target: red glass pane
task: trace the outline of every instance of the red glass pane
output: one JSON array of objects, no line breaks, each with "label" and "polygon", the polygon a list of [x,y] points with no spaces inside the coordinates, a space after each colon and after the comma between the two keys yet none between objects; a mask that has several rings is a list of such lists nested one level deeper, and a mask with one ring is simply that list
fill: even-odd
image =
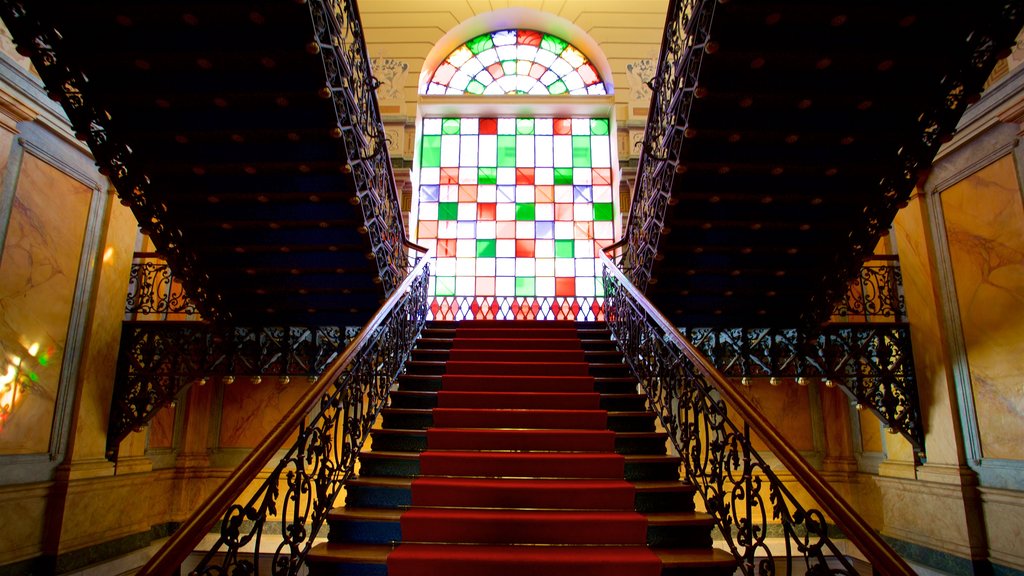
[{"label": "red glass pane", "polygon": [[483,221],[494,221],[496,218],[496,203],[479,203],[477,206],[477,219]]},{"label": "red glass pane", "polygon": [[476,277],[476,296],[495,296],[495,277]]},{"label": "red glass pane", "polygon": [[554,119],[553,124],[553,131],[555,135],[570,135],[572,132],[572,124],[571,119]]},{"label": "red glass pane", "polygon": [[555,220],[560,221],[572,221],[574,218],[573,204],[555,204]]},{"label": "red glass pane", "polygon": [[533,240],[520,239],[516,241],[516,256],[523,258],[535,258],[535,241]]},{"label": "red glass pane", "polygon": [[458,180],[459,168],[442,168],[440,174],[440,185],[447,185],[458,184]]},{"label": "red glass pane", "polygon": [[538,31],[524,30],[519,30],[517,36],[517,43],[521,45],[534,46],[540,46],[542,36]]},{"label": "red glass pane", "polygon": [[548,69],[548,68],[536,63],[534,63],[531,68],[529,74],[532,78],[539,79]]},{"label": "red glass pane", "polygon": [[588,86],[595,83],[599,80],[599,77],[591,64],[587,63],[578,68],[578,71],[584,82]]},{"label": "red glass pane", "polygon": [[456,245],[457,243],[455,239],[443,239],[438,241],[437,252],[436,251],[437,257],[454,257],[456,254]]},{"label": "red glass pane", "polygon": [[576,240],[587,239],[593,239],[593,222],[582,222],[578,221],[574,223],[574,236]]},{"label": "red glass pane", "polygon": [[493,135],[497,134],[497,118],[481,118],[479,121],[479,133],[482,135]]},{"label": "red glass pane", "polygon": [[530,185],[534,184],[535,176],[534,168],[516,168],[516,185]]},{"label": "red glass pane", "polygon": [[457,70],[454,66],[446,62],[438,68],[433,77],[433,81],[443,85],[447,85]]},{"label": "red glass pane", "polygon": [[612,181],[611,168],[594,168],[592,174],[593,185],[597,186],[604,185],[611,185]]},{"label": "red glass pane", "polygon": [[556,297],[570,297],[575,295],[575,277],[557,277],[555,280],[555,291]]},{"label": "red glass pane", "polygon": [[419,225],[419,238],[429,239],[432,238],[436,238],[437,234],[437,221],[421,221]]},{"label": "red glass pane", "polygon": [[488,72],[492,75],[492,77],[496,80],[504,76],[504,71],[502,67],[501,62],[497,62],[487,67]]},{"label": "red glass pane", "polygon": [[473,185],[459,185],[458,202],[476,202],[477,198],[477,186]]},{"label": "red glass pane", "polygon": [[554,201],[554,186],[535,186],[535,198],[537,203],[550,203]]},{"label": "red glass pane", "polygon": [[505,239],[511,239],[516,237],[516,222],[507,222],[501,221],[496,223],[496,238]]}]

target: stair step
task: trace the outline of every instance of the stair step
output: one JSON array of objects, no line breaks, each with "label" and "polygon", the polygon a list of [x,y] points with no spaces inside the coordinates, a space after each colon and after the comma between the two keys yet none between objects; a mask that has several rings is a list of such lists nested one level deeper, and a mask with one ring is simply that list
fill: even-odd
[{"label": "stair step", "polygon": [[[487,437],[496,442],[493,449],[548,450],[558,449],[565,442],[571,442],[576,451],[610,451],[605,442],[605,431],[584,431],[570,430],[552,431],[467,429],[472,437],[459,443],[456,437],[460,429],[450,432],[434,429],[439,437],[447,436],[438,449],[453,449],[477,446]],[[419,452],[427,449],[427,430],[376,429],[371,431],[372,450]],[[606,432],[613,437],[614,451],[621,454],[665,454],[667,449],[665,432]],[[531,442],[526,438],[531,434],[536,437]]]},{"label": "stair step", "polygon": [[422,475],[439,476],[553,478],[597,478],[656,481],[678,478],[680,458],[666,455],[621,455],[610,453],[564,452],[513,452],[438,450],[419,452],[391,452],[380,450],[360,453],[360,477],[374,476],[407,477]]},{"label": "stair step", "polygon": [[[488,412],[490,421],[483,410],[442,409],[448,414],[465,418],[455,423],[455,419],[445,419],[454,427],[481,427],[489,422],[492,428],[575,428],[603,429],[605,424],[596,422],[607,413],[607,428],[617,432],[654,432],[656,415],[648,411],[587,411],[493,410]],[[434,411],[429,409],[387,408],[381,411],[384,428],[415,429],[425,429],[435,425]],[[482,420],[481,425],[466,425],[475,418]],[[577,422],[570,426],[565,418],[575,418]],[[530,418],[535,425],[522,426]],[[537,414],[529,415],[515,413],[532,412]],[[584,420],[591,423],[588,425],[579,425]]]},{"label": "stair step", "polygon": [[[403,529],[399,522],[403,515],[411,511],[454,510],[447,508],[380,509],[374,508],[342,508],[331,511],[327,518],[329,529],[328,539],[332,542],[350,542],[368,544],[388,544],[403,540]],[[695,512],[673,512],[669,513],[650,513],[642,516],[645,520],[645,543],[653,547],[672,547],[704,545],[711,546],[711,532],[714,526],[714,519],[707,514]],[[529,510],[536,514],[560,515],[565,518],[574,516],[578,519],[589,520],[588,516],[620,514],[637,514],[632,512],[557,511]],[[496,510],[484,509],[477,510],[469,509],[462,512],[477,514],[486,519],[489,514],[494,514]]]},{"label": "stair step", "polygon": [[638,384],[636,379],[630,376],[545,377],[541,376],[489,376],[485,378],[459,375],[443,376],[442,370],[434,374],[415,374],[409,373],[400,375],[398,379],[400,389],[407,391],[439,391],[442,387],[442,382],[447,382],[444,389],[487,391],[549,391],[582,392],[596,391],[600,393],[638,393]]},{"label": "stair step", "polygon": [[[387,576],[386,560],[389,554],[395,548],[390,545],[339,543],[327,542],[316,545],[311,549],[307,558],[311,576]],[[736,561],[731,554],[714,548],[668,548],[670,549],[652,549],[662,563],[661,576],[722,576],[731,575],[735,569]],[[585,554],[592,554],[593,549],[583,548]]]},{"label": "stair step", "polygon": [[[497,503],[512,505],[510,497],[524,490],[535,490],[540,487],[547,491],[550,508],[564,508],[569,498],[581,499],[591,509],[630,509],[628,499],[632,498],[632,509],[642,513],[663,512],[690,512],[694,510],[695,487],[680,481],[638,481],[627,484],[623,481],[592,481],[588,483],[555,480],[539,481],[528,486],[522,480],[496,479],[452,479],[448,482],[463,485],[464,495],[470,490],[494,492]],[[362,508],[374,507],[387,508],[406,508],[413,505],[411,488],[413,477],[361,477],[351,479],[346,485],[346,506]],[[439,501],[424,501],[417,504],[437,506],[460,503],[456,502],[446,504]],[[440,479],[429,479],[428,484],[445,483]],[[489,505],[486,500],[478,500],[480,506]],[[589,487],[593,492],[584,492],[580,486]],[[620,498],[626,498],[622,506],[618,506]],[[592,500],[583,500],[592,494]]]}]

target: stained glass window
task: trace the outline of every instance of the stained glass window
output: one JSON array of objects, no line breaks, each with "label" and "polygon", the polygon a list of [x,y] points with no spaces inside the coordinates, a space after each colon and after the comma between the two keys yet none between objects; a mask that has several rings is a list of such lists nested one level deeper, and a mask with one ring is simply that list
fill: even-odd
[{"label": "stained glass window", "polygon": [[[613,243],[615,235],[615,213],[610,129],[608,118],[426,118],[422,119],[418,181],[417,243],[436,250],[437,262],[432,274],[432,294],[438,299],[458,300],[477,307],[500,306],[502,302],[536,307],[538,318],[552,317],[546,310],[581,303],[598,312],[603,294],[597,255],[600,249]],[[483,317],[475,312],[462,317]]]},{"label": "stained glass window", "polygon": [[576,95],[595,94],[606,94],[605,87],[596,69],[581,51],[560,38],[539,31],[507,29],[483,34],[472,39],[450,53],[434,73],[427,87],[426,94],[524,94],[547,95],[572,94]]}]

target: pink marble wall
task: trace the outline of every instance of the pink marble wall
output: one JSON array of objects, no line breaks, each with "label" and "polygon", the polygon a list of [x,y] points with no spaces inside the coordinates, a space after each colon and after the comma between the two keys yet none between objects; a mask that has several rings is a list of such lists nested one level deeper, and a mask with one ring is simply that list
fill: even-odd
[{"label": "pink marble wall", "polygon": [[[798,386],[792,379],[783,379],[778,386],[771,386],[766,379],[752,379],[752,386],[744,387],[737,383],[741,390],[746,390],[749,399],[797,450],[810,451],[814,450],[814,440],[811,425],[809,396],[807,387]],[[753,447],[758,450],[767,450],[761,438],[755,436],[751,439]],[[736,425],[741,425],[741,420],[730,415]]]},{"label": "pink marble wall", "polygon": [[1022,386],[1024,379],[1024,307],[1024,208],[1017,179],[1017,170],[1012,156],[1006,156],[969,177],[942,193],[942,204],[972,384],[976,405],[983,455],[989,458],[1024,459],[1024,390]]},{"label": "pink marble wall", "polygon": [[34,156],[25,154],[15,196],[0,268],[0,375],[5,375],[19,361],[15,376],[22,384],[14,411],[6,419],[0,432],[0,454],[22,454],[47,452],[84,232],[92,194],[91,190]]},{"label": "pink marble wall", "polygon": [[287,384],[282,384],[277,377],[263,378],[261,384],[253,384],[250,377],[237,377],[232,385],[225,386],[220,427],[219,444],[221,448],[253,448],[263,439],[284,413],[290,409],[309,385],[306,378],[295,377]]},{"label": "pink marble wall", "polygon": [[149,425],[148,449],[167,449],[172,447],[175,416],[176,408],[171,406],[166,406],[158,412],[150,422]]}]

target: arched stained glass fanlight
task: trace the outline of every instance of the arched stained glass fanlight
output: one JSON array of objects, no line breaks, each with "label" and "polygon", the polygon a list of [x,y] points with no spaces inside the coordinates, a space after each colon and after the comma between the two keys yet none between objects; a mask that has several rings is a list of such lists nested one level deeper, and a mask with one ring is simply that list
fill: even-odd
[{"label": "arched stained glass fanlight", "polygon": [[571,94],[575,95],[606,94],[605,86],[596,69],[582,52],[567,42],[553,35],[532,30],[505,29],[477,36],[454,50],[435,71],[427,87],[426,94],[479,94],[487,95],[520,94],[548,95]]}]

